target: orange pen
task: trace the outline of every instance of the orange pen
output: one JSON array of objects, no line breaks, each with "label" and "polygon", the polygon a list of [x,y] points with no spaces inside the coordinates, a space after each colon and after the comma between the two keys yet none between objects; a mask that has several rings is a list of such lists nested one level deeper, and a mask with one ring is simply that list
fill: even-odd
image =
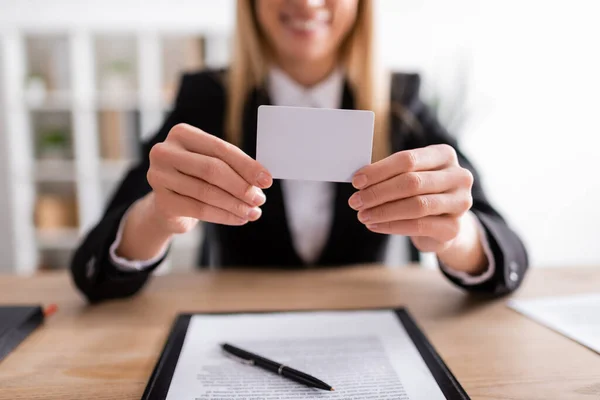
[{"label": "orange pen", "polygon": [[54,314],[55,314],[58,309],[58,307],[55,303],[48,305],[44,310],[44,316],[45,318],[49,317]]}]

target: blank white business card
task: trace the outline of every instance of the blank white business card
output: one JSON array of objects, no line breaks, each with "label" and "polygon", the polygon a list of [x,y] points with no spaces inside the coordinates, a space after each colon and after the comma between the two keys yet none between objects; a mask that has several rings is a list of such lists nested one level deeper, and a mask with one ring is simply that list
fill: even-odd
[{"label": "blank white business card", "polygon": [[350,182],[353,175],[357,170],[371,163],[374,121],[374,115],[372,111],[273,106],[259,106],[258,111],[257,140],[257,159],[272,175],[276,179],[284,179],[341,182]]}]

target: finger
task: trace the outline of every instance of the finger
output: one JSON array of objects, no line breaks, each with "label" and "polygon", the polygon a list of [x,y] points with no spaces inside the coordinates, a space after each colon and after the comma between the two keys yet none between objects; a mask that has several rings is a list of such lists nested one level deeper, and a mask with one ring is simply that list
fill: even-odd
[{"label": "finger", "polygon": [[430,216],[421,218],[409,220],[402,220],[385,222],[374,224],[368,224],[367,228],[376,233],[400,235],[412,237],[416,236],[421,237],[428,237],[442,243],[452,240],[458,235],[459,229],[459,222],[458,217],[446,216]]},{"label": "finger", "polygon": [[235,171],[230,166],[220,159],[190,152],[182,151],[171,155],[172,159],[170,162],[176,170],[184,174],[198,178],[222,189],[234,196],[250,205],[257,206],[264,204],[266,198],[262,190],[250,184],[245,180]]},{"label": "finger", "polygon": [[472,199],[469,193],[458,192],[452,193],[421,195],[391,202],[368,209],[361,210],[358,214],[358,219],[365,224],[372,224],[400,220],[407,220],[420,218],[432,215],[440,215],[445,214],[460,215],[469,210],[472,204]]},{"label": "finger", "polygon": [[435,170],[450,165],[458,165],[456,152],[450,145],[434,145],[426,147],[398,152],[382,160],[364,167],[355,173],[352,183],[355,188],[360,189],[373,185],[386,180],[396,175],[408,172],[431,170]]},{"label": "finger", "polygon": [[437,253],[441,252],[445,250],[450,246],[451,246],[452,242],[440,242],[432,238],[423,236],[419,237],[420,236],[412,236],[411,240],[417,249],[422,252],[426,252]]},{"label": "finger", "polygon": [[178,172],[174,172],[175,176],[170,176],[165,173],[158,173],[154,179],[161,181],[164,187],[182,195],[192,198],[201,202],[227,211],[245,220],[254,221],[261,217],[261,209],[257,207],[252,207],[220,188],[209,183]]},{"label": "finger", "polygon": [[161,195],[166,197],[166,202],[170,204],[182,216],[195,218],[202,221],[219,224],[237,226],[246,224],[248,221],[222,209],[203,203],[191,198],[169,190],[167,189],[161,189]]},{"label": "finger", "polygon": [[443,193],[460,187],[471,188],[473,179],[472,175],[468,170],[458,167],[448,169],[440,171],[410,172],[398,175],[387,180],[366,188],[352,195],[349,200],[349,205],[356,210],[371,208],[394,200],[398,200],[424,194],[428,194]]},{"label": "finger", "polygon": [[214,136],[190,125],[186,124],[177,124],[170,132],[186,149],[192,152],[218,158],[224,161],[249,183],[262,188],[269,188],[272,184],[272,178],[269,172],[259,163],[253,159],[236,146]]}]

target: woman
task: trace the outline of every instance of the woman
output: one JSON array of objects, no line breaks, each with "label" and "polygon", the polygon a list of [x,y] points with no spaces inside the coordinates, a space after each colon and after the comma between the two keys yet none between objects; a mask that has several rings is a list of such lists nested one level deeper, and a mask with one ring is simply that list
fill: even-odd
[{"label": "woman", "polygon": [[[447,133],[418,99],[419,79],[417,75],[395,74],[387,85],[376,82],[372,59],[372,2],[368,0],[239,0],[237,7],[237,33],[233,62],[227,71],[209,71],[184,75],[174,109],[156,136],[145,145],[142,162],[128,173],[99,224],[88,235],[75,254],[71,267],[75,282],[90,301],[129,296],[138,291],[165,256],[172,236],[189,231],[201,220],[207,226],[201,265],[246,266],[294,268],[309,265],[330,266],[381,261],[390,233],[410,237],[413,261],[420,251],[436,253],[445,276],[464,289],[500,294],[516,289],[527,270],[527,254],[520,240],[488,202],[473,168]],[[351,184],[273,180],[269,172],[255,160],[257,107],[261,104],[375,110],[376,120],[372,163],[356,173]]]}]

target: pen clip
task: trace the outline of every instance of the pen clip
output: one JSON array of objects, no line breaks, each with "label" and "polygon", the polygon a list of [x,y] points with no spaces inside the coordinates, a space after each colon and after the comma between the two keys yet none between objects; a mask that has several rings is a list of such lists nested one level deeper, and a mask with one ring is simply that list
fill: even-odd
[{"label": "pen clip", "polygon": [[245,359],[234,355],[224,350],[223,349],[223,354],[227,357],[234,360],[239,362],[243,364],[250,365],[254,365],[255,363],[253,359]]}]

